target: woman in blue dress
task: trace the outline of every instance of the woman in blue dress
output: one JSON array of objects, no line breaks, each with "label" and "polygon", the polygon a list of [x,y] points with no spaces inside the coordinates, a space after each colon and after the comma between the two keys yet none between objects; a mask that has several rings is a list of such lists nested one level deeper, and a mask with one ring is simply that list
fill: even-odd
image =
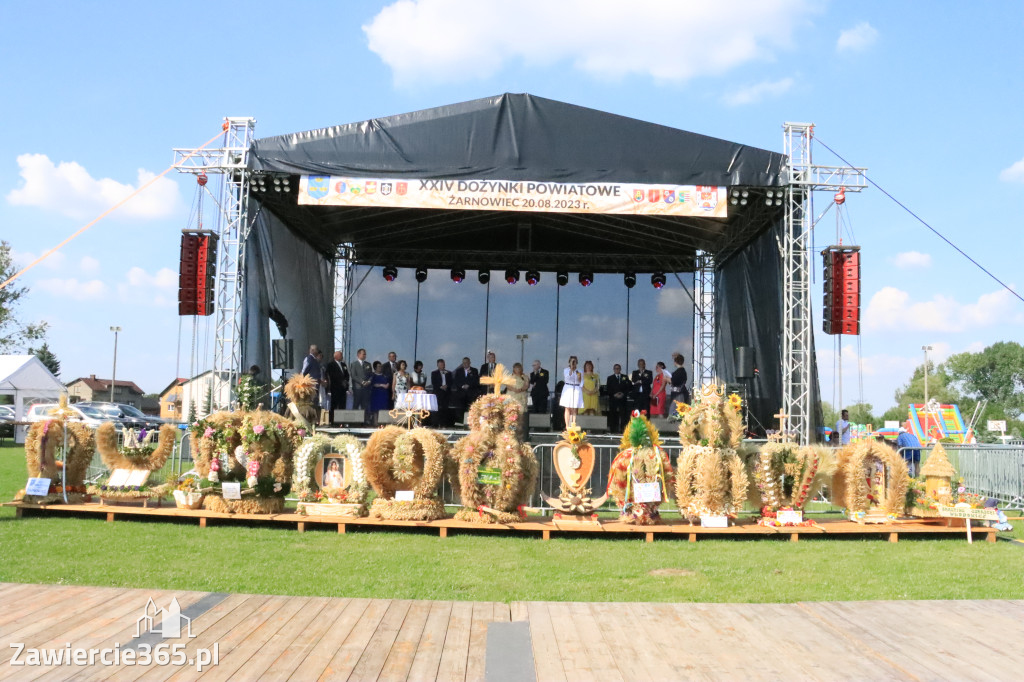
[{"label": "woman in blue dress", "polygon": [[389,398],[391,394],[391,383],[387,377],[382,373],[382,365],[380,361],[375,361],[372,366],[372,372],[370,383],[371,388],[370,413],[371,423],[376,424],[379,411],[389,409]]}]

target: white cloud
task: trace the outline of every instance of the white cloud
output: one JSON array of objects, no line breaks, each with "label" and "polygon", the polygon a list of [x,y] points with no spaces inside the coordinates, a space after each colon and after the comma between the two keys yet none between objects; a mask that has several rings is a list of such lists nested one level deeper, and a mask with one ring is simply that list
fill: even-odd
[{"label": "white cloud", "polygon": [[915,251],[901,252],[891,259],[895,267],[904,268],[930,267],[932,262],[931,255]]},{"label": "white cloud", "polygon": [[49,278],[37,281],[34,287],[54,295],[81,301],[90,300],[95,301],[107,293],[108,288],[105,283],[97,279],[85,281],[80,281],[76,278]]},{"label": "white cloud", "polygon": [[1021,159],[1013,164],[1009,167],[1001,171],[1000,176],[1000,180],[1006,182],[1019,182],[1024,183],[1024,159]]},{"label": "white cloud", "polygon": [[127,271],[124,282],[118,283],[117,288],[119,297],[122,302],[131,303],[146,303],[161,307],[167,307],[176,305],[177,299],[178,273],[168,268],[162,268],[153,274],[138,266],[134,266]]},{"label": "white cloud", "polygon": [[[37,267],[41,267],[52,270],[60,270],[64,268],[66,264],[66,256],[58,250],[39,263]],[[13,251],[11,253],[12,260],[16,267],[23,268],[31,264],[37,259],[39,255],[31,252]]]},{"label": "white cloud", "polygon": [[938,294],[928,301],[912,301],[908,292],[892,287],[884,287],[872,297],[864,313],[864,324],[867,329],[884,330],[956,332],[1010,322],[1019,323],[1022,319],[1020,303],[1009,291],[1002,289],[981,295],[975,302],[961,303],[949,296]]},{"label": "white cloud", "polygon": [[865,50],[876,42],[879,35],[878,31],[867,22],[861,22],[852,28],[841,31],[836,46],[836,50],[840,52],[847,51],[856,52]]},{"label": "white cloud", "polygon": [[778,97],[792,89],[794,78],[788,77],[775,81],[765,81],[754,85],[748,86],[726,94],[722,98],[724,103],[730,106],[738,106],[756,103],[766,98]]},{"label": "white cloud", "polygon": [[88,274],[94,274],[100,270],[100,262],[96,258],[86,255],[80,261],[79,266],[82,272]]},{"label": "white cloud", "polygon": [[665,287],[657,293],[657,311],[660,316],[687,316],[693,314],[694,303],[690,293],[681,288],[671,288]]},{"label": "white cloud", "polygon": [[[44,154],[24,154],[17,157],[23,185],[8,193],[6,198],[11,205],[33,206],[56,212],[77,219],[93,218],[131,194],[135,189],[153,178],[154,174],[142,169],[137,170],[137,181],[135,185],[125,184],[109,178],[93,178],[84,167],[75,162],[61,162],[57,165]],[[179,195],[177,184],[165,176],[117,210],[117,214],[138,219],[162,218],[171,214],[178,205]]]},{"label": "white cloud", "polygon": [[564,61],[591,77],[614,80],[637,75],[661,81],[682,82],[698,76],[716,76],[749,62],[772,59],[775,51],[790,47],[793,32],[816,8],[805,0],[783,0],[768,3],[755,0],[737,0],[714,3],[666,3],[655,0],[636,0],[628,5],[612,0],[565,0],[554,3],[543,0],[521,0],[515,4],[498,0],[399,0],[383,8],[363,29],[370,47],[392,70],[396,83],[408,85],[489,78],[509,63],[518,61],[530,66],[547,66]]}]

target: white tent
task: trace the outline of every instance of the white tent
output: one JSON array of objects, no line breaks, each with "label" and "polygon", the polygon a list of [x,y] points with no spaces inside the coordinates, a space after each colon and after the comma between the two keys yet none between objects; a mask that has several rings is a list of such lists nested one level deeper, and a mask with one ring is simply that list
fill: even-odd
[{"label": "white tent", "polygon": [[[0,355],[0,395],[8,395],[13,397],[16,421],[23,421],[28,408],[34,403],[43,401],[56,402],[64,389],[63,385],[35,355]],[[27,426],[16,426],[15,431],[15,443],[23,443],[27,432]]]}]

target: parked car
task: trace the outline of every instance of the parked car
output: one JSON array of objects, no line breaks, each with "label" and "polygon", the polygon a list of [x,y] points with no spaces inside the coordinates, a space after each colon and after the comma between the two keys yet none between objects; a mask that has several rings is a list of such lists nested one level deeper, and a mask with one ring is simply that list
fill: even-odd
[{"label": "parked car", "polygon": [[7,422],[14,421],[15,417],[15,410],[13,406],[7,405],[0,405],[0,422]]},{"label": "parked car", "polygon": [[[116,430],[120,431],[125,427],[119,419],[101,411],[82,404],[72,404],[67,407],[72,411],[74,420],[84,423],[94,429],[106,422],[113,422]],[[52,417],[52,412],[60,406],[54,403],[40,403],[31,406],[26,414],[25,421],[32,422],[43,421]]]},{"label": "parked car", "polygon": [[110,418],[120,420],[124,427],[138,430],[144,428],[148,430],[157,429],[167,422],[161,418],[146,414],[134,406],[125,404],[95,401],[75,403],[80,407],[87,407],[101,412]]}]

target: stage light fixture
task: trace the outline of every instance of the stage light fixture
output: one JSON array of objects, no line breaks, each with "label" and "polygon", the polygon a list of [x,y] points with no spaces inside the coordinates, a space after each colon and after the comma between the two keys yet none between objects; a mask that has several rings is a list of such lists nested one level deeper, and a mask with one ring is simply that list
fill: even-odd
[{"label": "stage light fixture", "polygon": [[624,283],[627,288],[631,289],[635,286],[636,282],[636,274],[633,272],[624,273]]},{"label": "stage light fixture", "polygon": [[766,194],[767,198],[771,198],[775,195],[774,194],[773,190],[768,190]]},{"label": "stage light fixture", "polygon": [[666,284],[666,277],[664,273],[660,272],[654,272],[651,277],[651,283],[654,288],[659,290],[663,288]]},{"label": "stage light fixture", "polygon": [[465,278],[465,270],[461,268],[453,268],[450,274],[451,280],[457,284],[462,283]]},{"label": "stage light fixture", "polygon": [[531,270],[526,273],[526,281],[528,285],[533,286],[537,285],[540,280],[540,273],[535,270]]},{"label": "stage light fixture", "polygon": [[777,206],[781,206],[783,202],[782,198],[780,197],[775,199],[775,205]]},{"label": "stage light fixture", "polygon": [[585,287],[589,287],[593,283],[594,277],[593,272],[581,272],[578,277],[579,283]]},{"label": "stage light fixture", "polygon": [[490,279],[490,271],[486,269],[478,270],[478,280],[480,284],[488,284]]},{"label": "stage light fixture", "polygon": [[735,196],[731,196],[729,200],[730,205],[734,205],[732,206],[738,205],[739,201]]},{"label": "stage light fixture", "polygon": [[556,279],[558,286],[566,286],[569,280],[569,276],[568,272],[560,271],[556,273]]},{"label": "stage light fixture", "polygon": [[388,282],[393,282],[397,278],[398,274],[397,268],[393,266],[387,266],[383,268],[383,275],[384,279]]},{"label": "stage light fixture", "polygon": [[505,270],[505,279],[508,284],[515,284],[519,281],[520,277],[520,270],[510,268]]},{"label": "stage light fixture", "polygon": [[731,197],[736,198],[740,197],[739,196],[739,192],[736,188],[732,189],[730,193]]},{"label": "stage light fixture", "polygon": [[416,268],[415,278],[418,283],[422,283],[427,280],[428,273],[427,269],[422,267]]}]

